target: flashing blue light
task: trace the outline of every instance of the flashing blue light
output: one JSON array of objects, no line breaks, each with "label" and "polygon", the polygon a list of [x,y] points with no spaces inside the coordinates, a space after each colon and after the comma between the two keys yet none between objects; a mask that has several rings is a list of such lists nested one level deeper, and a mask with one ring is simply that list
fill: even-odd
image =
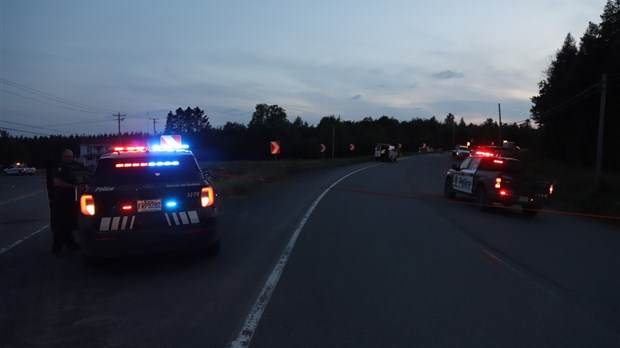
[{"label": "flashing blue light", "polygon": [[181,163],[178,161],[160,161],[156,162],[148,162],[147,166],[152,167],[171,166],[177,166]]},{"label": "flashing blue light", "polygon": [[153,145],[150,147],[150,151],[161,152],[167,152],[182,151],[186,151],[189,149],[189,145],[185,144],[181,144],[181,145],[172,146],[168,145]]},{"label": "flashing blue light", "polygon": [[165,204],[165,206],[169,208],[173,208],[177,206],[177,203],[178,202],[170,200],[172,201],[167,201]]}]

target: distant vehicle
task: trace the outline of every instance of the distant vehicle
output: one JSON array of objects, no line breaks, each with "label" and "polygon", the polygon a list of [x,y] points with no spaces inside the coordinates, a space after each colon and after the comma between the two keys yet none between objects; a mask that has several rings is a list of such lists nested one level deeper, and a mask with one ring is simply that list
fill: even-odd
[{"label": "distant vehicle", "polygon": [[383,161],[396,162],[398,155],[396,147],[390,144],[382,143],[378,143],[375,147],[374,156],[376,161]]},{"label": "distant vehicle", "polygon": [[500,203],[507,207],[514,205],[518,205],[522,207],[523,214],[530,216],[536,215],[543,206],[547,204],[553,194],[554,185],[550,180],[531,178],[525,175],[521,161],[511,158],[495,156],[486,156],[472,155],[461,162],[460,166],[453,165],[446,175],[444,186],[444,193],[447,198],[451,198],[459,193],[475,199],[479,210],[483,210],[489,207],[494,203]]},{"label": "distant vehicle", "polygon": [[505,142],[503,143],[500,151],[503,157],[518,157],[521,150],[519,146],[517,146],[515,142],[509,141],[511,142]]},{"label": "distant vehicle", "polygon": [[36,168],[34,167],[29,167],[27,164],[23,163],[14,163],[2,171],[6,175],[32,175],[36,174]]},{"label": "distant vehicle", "polygon": [[452,157],[461,160],[466,158],[471,155],[471,151],[468,146],[462,145],[456,145],[454,150],[452,152]]},{"label": "distant vehicle", "polygon": [[219,235],[217,223],[218,212],[215,191],[205,174],[201,169],[191,151],[184,149],[161,149],[141,147],[117,147],[110,153],[102,155],[98,162],[87,189],[80,197],[80,214],[78,230],[78,238],[86,263],[92,263],[104,258],[130,254],[195,248],[210,254],[219,254]]}]

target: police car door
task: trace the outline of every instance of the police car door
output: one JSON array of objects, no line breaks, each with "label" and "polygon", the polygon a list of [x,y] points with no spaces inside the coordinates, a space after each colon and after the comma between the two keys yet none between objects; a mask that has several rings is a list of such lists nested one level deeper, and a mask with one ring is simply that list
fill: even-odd
[{"label": "police car door", "polygon": [[459,172],[455,172],[452,183],[455,191],[463,192],[471,195],[473,191],[474,175],[479,164],[481,159],[478,157],[468,157],[461,163]]}]

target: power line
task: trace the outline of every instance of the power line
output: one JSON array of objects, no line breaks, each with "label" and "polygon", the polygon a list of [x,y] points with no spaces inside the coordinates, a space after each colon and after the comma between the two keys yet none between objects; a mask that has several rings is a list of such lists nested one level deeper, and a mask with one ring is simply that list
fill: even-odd
[{"label": "power line", "polygon": [[7,123],[16,125],[20,126],[24,126],[32,128],[41,129],[56,132],[64,133],[69,134],[73,134],[70,132],[64,131],[47,128],[38,126],[33,126],[31,125],[14,122],[4,120],[3,119],[0,123]]},{"label": "power line", "polygon": [[56,123],[47,125],[43,125],[43,127],[52,126],[72,125],[83,124],[90,124],[106,122],[110,122],[110,120],[97,120],[95,121],[86,121],[78,122],[60,123]]},{"label": "power line", "polygon": [[0,91],[27,99],[35,101],[41,103],[53,106],[67,109],[86,113],[99,114],[103,114],[103,112],[99,112],[81,109],[76,109],[78,108],[54,104],[52,103],[40,100],[26,96],[22,95],[0,88]]},{"label": "power line", "polygon": [[41,135],[48,136],[52,134],[47,134],[43,133],[35,132],[28,131],[16,129],[2,126],[0,126],[0,129],[5,130],[10,130],[25,133],[33,134],[37,135]]},{"label": "power line", "polygon": [[554,115],[553,114],[577,103],[599,92],[600,87],[600,83],[597,83],[587,88],[581,92],[569,99],[541,113],[538,117],[539,119],[543,119],[550,115]]},{"label": "power line", "polygon": [[64,98],[55,96],[51,94],[31,88],[21,84],[2,78],[0,78],[0,82],[12,87],[44,98],[50,100],[60,103],[68,105],[74,107],[90,109],[91,112],[106,113],[112,111],[107,109],[93,106],[86,104],[74,101]]}]

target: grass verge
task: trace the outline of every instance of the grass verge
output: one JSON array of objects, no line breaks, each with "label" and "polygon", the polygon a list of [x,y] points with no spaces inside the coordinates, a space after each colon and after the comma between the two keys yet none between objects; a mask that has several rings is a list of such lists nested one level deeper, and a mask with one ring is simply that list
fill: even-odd
[{"label": "grass verge", "polygon": [[347,158],[318,160],[284,160],[262,161],[206,162],[201,164],[202,168],[209,169],[214,186],[220,196],[226,197],[244,195],[263,186],[264,184],[286,180],[298,173],[315,170],[373,161],[373,157],[369,156],[359,156]]},{"label": "grass verge", "polygon": [[612,217],[617,219],[603,219],[610,221],[616,226],[620,226],[620,180],[620,174],[614,173],[604,173],[600,187],[596,188],[594,168],[582,168],[560,161],[547,159],[525,151],[520,156],[524,162],[527,174],[533,176],[537,176],[555,180],[554,193],[551,203],[553,208],[563,211]]}]

